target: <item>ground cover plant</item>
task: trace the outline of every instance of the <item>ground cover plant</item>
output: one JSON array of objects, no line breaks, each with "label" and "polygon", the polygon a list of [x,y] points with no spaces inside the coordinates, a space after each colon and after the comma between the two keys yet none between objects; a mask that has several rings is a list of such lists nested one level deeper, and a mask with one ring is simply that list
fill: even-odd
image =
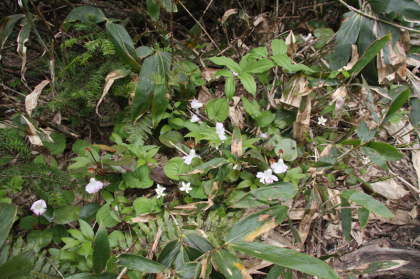
[{"label": "ground cover plant", "polygon": [[1,70],[0,167],[0,278],[363,278],[418,278],[418,205],[420,178],[418,130],[420,115],[418,66],[420,4],[416,0],[306,1],[178,1],[170,0],[124,1],[44,1],[22,0],[1,2],[0,39]]}]

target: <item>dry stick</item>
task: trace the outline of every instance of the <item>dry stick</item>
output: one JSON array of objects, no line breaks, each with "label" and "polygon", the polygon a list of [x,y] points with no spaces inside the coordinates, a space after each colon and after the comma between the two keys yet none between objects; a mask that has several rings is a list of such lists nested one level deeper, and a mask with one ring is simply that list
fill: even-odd
[{"label": "dry stick", "polygon": [[341,4],[345,5],[348,9],[354,12],[362,15],[369,18],[392,26],[411,31],[416,33],[420,33],[420,30],[418,30],[404,26],[391,22],[386,21],[376,17],[363,12],[349,5],[342,0],[338,0]]},{"label": "dry stick", "polygon": [[60,272],[54,265],[51,261],[46,255],[45,257],[50,263],[57,272],[61,277],[61,278],[65,278]]},{"label": "dry stick", "polygon": [[213,44],[218,50],[221,55],[222,55],[222,52],[221,51],[214,41],[205,29],[195,18],[190,12],[184,5],[181,1],[178,2],[187,12],[202,29],[209,38]]},{"label": "dry stick", "polygon": [[394,175],[400,180],[407,186],[413,190],[417,193],[420,194],[420,190],[418,189],[414,186],[401,177],[390,170],[388,171],[393,175]]},{"label": "dry stick", "polygon": [[124,275],[127,270],[127,267],[125,267],[121,272],[117,278],[117,279],[121,279],[123,275]]},{"label": "dry stick", "polygon": [[177,146],[170,141],[168,142],[173,146],[179,151],[183,154],[187,156],[190,155],[188,154],[182,150]]}]

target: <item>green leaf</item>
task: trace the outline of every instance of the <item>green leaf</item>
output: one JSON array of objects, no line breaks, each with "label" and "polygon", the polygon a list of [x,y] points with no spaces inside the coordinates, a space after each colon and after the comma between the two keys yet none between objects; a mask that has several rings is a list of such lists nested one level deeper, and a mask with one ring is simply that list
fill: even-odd
[{"label": "green leaf", "polygon": [[156,262],[144,257],[135,255],[127,254],[121,254],[119,258],[119,264],[130,269],[136,270],[141,272],[152,273],[158,273],[163,272],[167,273],[169,270],[164,266]]},{"label": "green leaf", "polygon": [[286,54],[287,50],[287,46],[284,40],[276,39],[271,42],[271,48],[274,56]]},{"label": "green leaf", "polygon": [[269,125],[273,122],[275,118],[275,114],[267,110],[262,112],[255,118],[256,120],[258,128],[259,127],[265,127]]},{"label": "green leaf", "polygon": [[375,150],[366,146],[362,146],[360,149],[362,153],[363,153],[369,157],[372,162],[373,162],[383,169],[387,171],[388,171],[387,162],[385,158],[379,153]]},{"label": "green leaf", "polygon": [[270,60],[266,59],[262,59],[254,63],[249,67],[246,70],[247,73],[254,74],[263,73],[273,68],[276,65]]},{"label": "green leaf", "polygon": [[284,221],[287,216],[289,208],[287,206],[280,205],[271,207],[250,215],[236,223],[232,228],[226,237],[226,243],[235,243],[239,241],[252,241],[259,236],[273,229]]},{"label": "green leaf", "polygon": [[93,248],[93,256],[92,261],[93,265],[93,269],[95,273],[101,273],[105,269],[107,260],[109,259],[111,255],[110,254],[111,250],[110,248],[109,241],[106,229],[102,227],[98,231],[95,238]]},{"label": "green leaf", "polygon": [[349,190],[345,190],[341,195],[341,196],[358,204],[362,206],[368,210],[374,213],[382,216],[386,218],[394,218],[394,216],[388,208],[380,202],[376,200],[372,197],[364,193],[359,191]]},{"label": "green leaf", "polygon": [[249,180],[245,180],[241,182],[237,185],[236,189],[248,188],[249,187],[255,184],[253,184],[253,181]]},{"label": "green leaf", "polygon": [[37,245],[41,248],[45,247],[51,243],[52,237],[53,234],[51,229],[44,229],[43,231],[37,230],[35,230],[31,231],[27,237],[27,240],[28,244],[31,243],[33,243]]},{"label": "green leaf", "polygon": [[176,148],[171,144],[169,142],[169,141],[176,145],[179,143],[183,143],[184,141],[182,134],[176,131],[171,131],[159,136],[159,141],[163,144],[169,147],[174,148]]},{"label": "green leaf", "polygon": [[152,118],[153,126],[156,127],[164,116],[166,109],[169,103],[169,102],[166,96],[168,92],[168,90],[165,84],[157,84],[155,90],[155,92],[153,98],[151,114],[152,112]]},{"label": "green leaf", "polygon": [[171,159],[170,159],[166,165],[164,167],[164,171],[167,176],[171,179],[175,180],[179,180],[183,177],[178,176],[181,174],[184,174],[183,170],[188,166],[185,164],[183,159],[179,157],[175,157]]},{"label": "green leaf", "polygon": [[119,274],[108,273],[98,274],[93,275],[90,273],[80,273],[75,275],[74,275],[64,278],[67,279],[114,279],[118,278]]},{"label": "green leaf", "polygon": [[229,105],[227,101],[223,98],[219,99],[214,99],[207,102],[206,107],[209,119],[213,120],[217,122],[223,122],[228,117],[229,113]]},{"label": "green leaf", "polygon": [[399,161],[404,155],[405,154],[399,152],[398,149],[391,145],[386,143],[380,142],[375,142],[373,141],[366,144],[366,146],[375,150],[379,153],[388,161]]},{"label": "green leaf", "polygon": [[219,271],[224,274],[226,278],[243,278],[242,272],[240,271],[245,269],[241,261],[236,255],[232,255],[232,254],[224,250],[218,250],[212,254],[212,257],[211,262],[212,262],[214,266],[216,266]]},{"label": "green leaf", "polygon": [[52,134],[51,137],[54,142],[43,141],[43,145],[46,147],[50,150],[52,154],[59,154],[63,152],[66,146],[66,140],[64,134]]},{"label": "green leaf", "polygon": [[141,46],[136,49],[136,51],[137,57],[142,58],[144,58],[154,53],[154,50],[152,48],[145,46]]},{"label": "green leaf", "polygon": [[337,70],[347,65],[348,62],[351,56],[352,47],[351,44],[355,44],[359,35],[360,30],[363,16],[353,12],[349,12],[344,15],[344,20],[346,20],[342,25],[339,30],[335,41],[335,45],[331,54],[330,59],[330,70]]},{"label": "green leaf", "polygon": [[147,3],[147,7],[148,13],[151,18],[153,21],[157,21],[159,19],[160,11],[160,6],[156,4],[155,3],[153,0],[147,0],[146,3]]},{"label": "green leaf", "polygon": [[96,215],[97,211],[102,207],[99,204],[95,203],[89,203],[84,206],[83,206],[81,210],[80,219],[82,219],[88,222],[89,222],[96,219]]},{"label": "green leaf", "polygon": [[420,7],[419,3],[414,0],[391,0],[388,7],[386,13],[389,13],[394,12],[400,14],[404,17],[405,20],[410,21],[418,21],[420,17]]},{"label": "green leaf", "polygon": [[150,177],[150,169],[147,165],[143,165],[139,167],[133,172],[127,172],[121,176],[123,180],[129,188],[140,188],[145,189],[149,188],[153,185],[153,181]]},{"label": "green leaf", "polygon": [[246,253],[257,258],[278,264],[285,267],[293,269],[325,279],[341,279],[330,266],[324,262],[314,257],[287,249],[266,244],[253,242],[239,242],[228,245],[236,250]]},{"label": "green leaf", "polygon": [[137,85],[133,102],[133,106],[132,110],[131,117],[132,122],[134,122],[151,107],[153,102],[154,96],[156,89],[156,85],[152,79],[154,75],[162,79],[166,79],[168,71],[169,71],[171,62],[171,54],[164,52],[159,52],[145,59],[140,72]]},{"label": "green leaf", "polygon": [[53,241],[59,244],[62,242],[61,238],[64,237],[68,237],[68,233],[66,227],[63,225],[56,225],[52,227],[52,233],[53,233],[52,237]]},{"label": "green leaf", "polygon": [[231,77],[226,80],[225,88],[225,92],[226,96],[229,100],[232,100],[233,95],[234,97],[236,87],[235,86],[234,79],[235,78]]},{"label": "green leaf", "polygon": [[346,207],[341,210],[341,222],[343,233],[345,237],[348,242],[352,239],[350,234],[351,230],[352,216],[352,211],[349,204],[348,200],[343,197],[341,197],[342,204],[341,205],[342,207]]},{"label": "green leaf", "polygon": [[277,65],[289,71],[291,71],[291,65],[290,58],[285,54],[277,54],[279,55],[273,56],[271,57],[275,63]]},{"label": "green leaf", "polygon": [[230,71],[226,69],[220,69],[222,70],[218,70],[212,78],[213,79],[214,79],[219,76],[228,77],[226,78],[234,77],[234,74]]},{"label": "green leaf", "polygon": [[374,137],[377,130],[377,128],[376,128],[371,131],[364,120],[362,120],[362,121],[359,125],[357,130],[357,134],[362,143],[368,141]]},{"label": "green leaf", "polygon": [[[275,149],[275,154],[280,156],[283,160],[288,161],[294,161],[297,157],[297,148],[296,141],[291,139],[285,138],[280,140]],[[280,154],[280,150],[282,150],[282,154]]]},{"label": "green leaf", "polygon": [[166,267],[170,267],[175,260],[180,250],[181,246],[181,242],[178,240],[174,240],[165,245],[165,246],[162,251],[159,255],[159,257],[157,261]]},{"label": "green leaf", "polygon": [[28,278],[30,272],[33,268],[36,257],[36,253],[31,248],[31,250],[21,253],[16,256],[12,257],[9,261],[0,266],[0,279],[11,278]]},{"label": "green leaf", "polygon": [[382,126],[403,106],[409,97],[410,95],[410,88],[409,88],[404,91],[394,100],[389,109],[382,123]]},{"label": "green leaf", "polygon": [[377,40],[370,46],[369,47],[363,55],[356,63],[349,72],[350,75],[356,74],[360,72],[384,47],[390,39],[391,35],[392,34],[388,34],[383,37]]},{"label": "green leaf", "polygon": [[242,73],[237,76],[240,80],[245,89],[255,97],[256,97],[256,84],[254,80],[253,76],[247,73]]},{"label": "green leaf", "polygon": [[17,15],[12,15],[5,17],[0,20],[0,49],[2,49],[5,42],[11,33],[17,21],[18,21],[24,17],[24,15],[22,14],[15,14]]},{"label": "green leaf", "polygon": [[139,73],[141,68],[140,62],[137,56],[132,39],[126,30],[122,25],[112,23],[111,21],[107,21],[106,25],[106,29],[109,39],[113,43],[116,52],[119,57],[122,61],[124,63],[128,64],[134,72]]},{"label": "green leaf", "polygon": [[181,279],[198,278],[200,274],[201,270],[201,262],[198,263],[194,262],[185,262],[177,272],[177,274]]},{"label": "green leaf", "polygon": [[1,248],[3,244],[6,239],[13,224],[14,223],[17,212],[17,206],[10,204],[4,203],[0,203],[0,215],[2,220],[0,224],[0,246]]},{"label": "green leaf", "polygon": [[[277,183],[261,187],[236,198],[230,200],[232,208],[248,208],[258,206],[264,204],[271,204],[288,200],[289,198],[293,198],[297,193],[298,191],[297,187],[293,184],[289,182],[279,182]],[[234,191],[239,193],[241,191]]]},{"label": "green leaf", "polygon": [[136,215],[139,215],[149,213],[156,213],[161,211],[160,207],[161,207],[162,203],[156,198],[151,199],[143,197],[138,197],[133,203],[134,210],[136,211]]},{"label": "green leaf", "polygon": [[78,219],[81,213],[81,209],[76,206],[66,205],[68,206],[63,206],[56,209],[55,209],[52,217],[52,221],[58,224],[65,224],[69,223]]},{"label": "green leaf", "polygon": [[260,107],[258,103],[254,100],[253,99],[252,103],[248,101],[249,100],[242,96],[241,97],[242,102],[245,110],[252,118],[256,118],[260,113]]},{"label": "green leaf", "polygon": [[362,229],[363,230],[366,226],[368,222],[369,218],[370,211],[367,209],[363,207],[358,209],[358,217],[359,223]]},{"label": "green leaf", "polygon": [[386,12],[389,5],[391,1],[392,0],[367,0],[371,7],[373,12],[374,12],[377,14],[381,13]]},{"label": "green leaf", "polygon": [[72,10],[67,16],[63,23],[63,27],[67,32],[69,25],[70,27],[69,23],[74,22],[79,20],[83,22],[84,23],[90,23],[92,18],[94,18],[94,22],[97,23],[103,22],[103,21],[107,20],[101,9],[89,6],[80,6],[82,7],[77,7]]},{"label": "green leaf", "polygon": [[256,55],[264,57],[264,58],[268,56],[268,52],[266,48],[264,47],[260,47],[256,48],[253,48],[251,51],[251,53],[255,53]]},{"label": "green leaf", "polygon": [[118,224],[119,223],[118,218],[115,214],[110,207],[110,204],[105,204],[97,211],[96,215],[96,219],[98,222],[102,222],[103,226],[108,227],[112,227]]},{"label": "green leaf", "polygon": [[81,231],[84,236],[87,240],[94,240],[94,233],[90,225],[85,221],[81,219],[78,220],[80,227]]},{"label": "green leaf", "polygon": [[213,57],[208,59],[217,65],[221,66],[225,66],[237,73],[239,74],[241,71],[240,66],[236,63],[230,58],[226,57]]},{"label": "green leaf", "polygon": [[414,127],[418,127],[420,120],[420,103],[419,98],[415,97],[416,98],[411,98],[410,101],[412,109],[410,113],[410,122]]}]

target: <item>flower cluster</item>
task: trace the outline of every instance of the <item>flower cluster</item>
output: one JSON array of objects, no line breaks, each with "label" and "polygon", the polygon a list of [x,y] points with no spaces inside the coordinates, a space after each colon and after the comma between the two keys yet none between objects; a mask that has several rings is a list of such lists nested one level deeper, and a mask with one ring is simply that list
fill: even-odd
[{"label": "flower cluster", "polygon": [[266,170],[263,172],[258,172],[256,176],[258,178],[260,178],[260,182],[267,185],[273,183],[274,181],[278,181],[277,175],[273,175],[273,171],[278,174],[283,173],[284,173],[288,170],[288,166],[284,164],[284,163],[283,159],[279,159],[279,160],[276,164],[275,161],[270,165],[271,169]]},{"label": "flower cluster", "polygon": [[159,184],[157,184],[157,188],[155,190],[157,194],[157,198],[163,197],[167,194],[163,192],[166,188],[167,187],[163,187]]}]

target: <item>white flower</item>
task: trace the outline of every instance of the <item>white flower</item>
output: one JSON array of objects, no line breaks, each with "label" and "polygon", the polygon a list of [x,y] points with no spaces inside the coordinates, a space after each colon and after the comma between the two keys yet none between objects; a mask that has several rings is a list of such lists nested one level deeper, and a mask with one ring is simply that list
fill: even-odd
[{"label": "white flower", "polygon": [[325,126],[325,124],[327,121],[327,119],[322,116],[320,117],[318,117],[318,124],[324,126]]},{"label": "white flower", "polygon": [[311,44],[313,42],[312,35],[310,32],[306,37],[304,35],[303,38],[304,42],[307,42],[310,38],[309,44]]},{"label": "white flower", "polygon": [[23,0],[18,0],[18,4],[21,8],[23,6],[22,1]]},{"label": "white flower", "polygon": [[260,136],[261,138],[266,139],[268,137],[267,133],[261,133]]},{"label": "white flower", "polygon": [[87,192],[92,194],[98,192],[103,187],[103,183],[101,181],[97,181],[95,178],[91,178],[90,181],[90,183],[86,186],[86,190]]},{"label": "white flower", "polygon": [[41,199],[33,203],[30,209],[34,212],[35,215],[40,216],[38,215],[43,215],[47,210],[47,206],[45,201]]},{"label": "white flower", "polygon": [[203,105],[203,104],[198,101],[197,99],[193,99],[191,102],[191,108],[195,109],[197,114],[198,113],[199,113],[198,109],[204,106]]},{"label": "white flower", "polygon": [[232,72],[234,76],[238,76],[239,74],[232,70],[230,71]]},{"label": "white flower", "polygon": [[167,194],[163,192],[166,188],[167,187],[163,187],[159,184],[157,184],[157,188],[155,190],[157,194],[157,198],[163,197]]},{"label": "white flower", "polygon": [[193,114],[191,118],[191,122],[195,123],[193,122],[197,122],[201,119],[195,114]]},{"label": "white flower", "polygon": [[192,161],[192,160],[194,157],[201,158],[198,154],[197,156],[196,153],[194,149],[191,149],[189,155],[187,156],[182,157],[184,160],[185,164],[190,165]]},{"label": "white flower", "polygon": [[192,187],[190,187],[190,183],[184,184],[186,183],[182,182],[182,187],[180,187],[180,191],[185,191],[187,193],[192,190]]},{"label": "white flower", "polygon": [[263,172],[258,172],[256,176],[258,178],[260,178],[260,182],[264,184],[270,184],[274,182],[274,181],[278,181],[278,178],[274,175],[272,174],[272,170],[270,169],[268,169]]},{"label": "white flower", "polygon": [[369,163],[370,163],[371,160],[367,157],[365,156],[363,156],[363,164],[365,164],[365,165]]},{"label": "white flower", "polygon": [[285,165],[283,159],[279,159],[278,163],[275,163],[271,164],[271,168],[275,171],[273,172],[278,174],[286,172],[288,170],[288,166]]},{"label": "white flower", "polygon": [[224,123],[221,123],[217,122],[216,125],[216,130],[215,132],[220,136],[218,137],[222,140],[226,140],[227,138],[224,131],[225,130],[223,124]]}]

